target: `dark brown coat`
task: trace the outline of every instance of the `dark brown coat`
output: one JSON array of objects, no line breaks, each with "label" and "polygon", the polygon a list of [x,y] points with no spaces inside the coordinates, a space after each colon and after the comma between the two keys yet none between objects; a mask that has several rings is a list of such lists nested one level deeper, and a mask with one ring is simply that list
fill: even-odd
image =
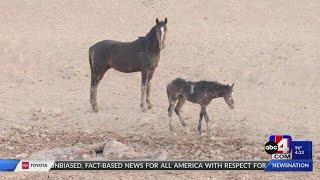
[{"label": "dark brown coat", "polygon": [[145,37],[140,37],[136,40],[132,42],[121,42],[110,40],[105,40],[97,43],[89,48],[89,62],[91,70],[91,81],[90,100],[93,111],[98,112],[97,99],[97,91],[98,85],[107,70],[111,68],[124,73],[141,72],[142,77],[141,90],[141,106],[144,111],[146,110],[145,103],[148,103],[148,108],[152,107],[150,100],[151,80],[155,70],[159,63],[161,50],[165,47],[165,43],[167,28],[167,18],[163,21],[156,20],[156,24]]}]

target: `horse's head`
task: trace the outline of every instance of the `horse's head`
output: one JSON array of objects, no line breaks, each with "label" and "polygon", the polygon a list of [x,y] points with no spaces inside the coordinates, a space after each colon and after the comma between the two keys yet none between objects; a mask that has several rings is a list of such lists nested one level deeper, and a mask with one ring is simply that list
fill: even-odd
[{"label": "horse's head", "polygon": [[223,96],[224,98],[224,99],[228,105],[230,109],[233,109],[234,107],[234,101],[232,96],[233,92],[234,83],[230,86],[231,85],[227,85],[227,87],[226,91]]},{"label": "horse's head", "polygon": [[164,21],[159,21],[158,17],[156,20],[155,30],[156,34],[156,36],[158,41],[159,47],[161,50],[164,49],[165,45],[167,29],[166,23],[167,25],[167,19],[166,17]]}]

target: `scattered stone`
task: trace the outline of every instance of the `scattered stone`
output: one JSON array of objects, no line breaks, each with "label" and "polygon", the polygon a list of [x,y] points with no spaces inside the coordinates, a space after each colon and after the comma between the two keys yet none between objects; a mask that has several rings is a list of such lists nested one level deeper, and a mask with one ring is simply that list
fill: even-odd
[{"label": "scattered stone", "polygon": [[15,157],[18,159],[22,159],[27,157],[29,155],[26,153],[20,153],[22,154],[17,154]]},{"label": "scattered stone", "polygon": [[82,154],[81,157],[83,159],[87,159],[91,157],[89,154]]},{"label": "scattered stone", "polygon": [[10,146],[8,146],[5,148],[11,151],[14,150],[14,147]]},{"label": "scattered stone", "polygon": [[61,155],[60,157],[59,155],[59,158],[56,159],[63,160],[67,160],[68,158],[68,156],[66,155]]},{"label": "scattered stone", "polygon": [[[56,148],[49,150],[44,150],[31,154],[28,159],[35,160],[53,160],[57,159],[62,160],[78,160],[83,159],[88,160],[99,159],[103,160],[110,159],[118,160],[125,159],[148,159],[163,160],[167,159],[168,155],[167,151],[153,152],[149,153],[140,152],[138,153],[128,146],[114,139],[109,139],[105,141],[88,145],[80,145],[63,148]],[[18,158],[27,157],[27,154],[21,154],[16,156]]]},{"label": "scattered stone", "polygon": [[54,110],[53,108],[51,115],[54,117],[58,117],[62,116],[63,111],[62,110],[61,108],[55,108]]},{"label": "scattered stone", "polygon": [[162,151],[160,152],[159,152],[155,154],[152,156],[151,155],[151,159],[156,160],[166,160],[168,156],[168,155],[167,151]]},{"label": "scattered stone", "polygon": [[136,153],[133,151],[127,146],[122,143],[119,142],[115,140],[111,140],[107,142],[106,143],[103,150],[103,156],[108,159],[130,159],[134,158],[135,155],[136,157]]},{"label": "scattered stone", "polygon": [[69,155],[67,159],[70,160],[76,160],[76,156],[72,155],[70,155],[70,157]]},{"label": "scattered stone", "polygon": [[196,151],[195,156],[196,157],[198,157],[201,153],[202,151],[200,149]]}]

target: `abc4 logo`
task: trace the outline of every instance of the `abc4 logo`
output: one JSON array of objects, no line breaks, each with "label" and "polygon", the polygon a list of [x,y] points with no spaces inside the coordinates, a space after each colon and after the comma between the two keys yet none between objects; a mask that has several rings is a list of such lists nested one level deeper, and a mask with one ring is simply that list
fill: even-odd
[{"label": "abc4 logo", "polygon": [[270,141],[265,144],[265,151],[269,154],[287,154],[291,152],[291,143],[292,141],[291,136],[287,135],[273,135],[271,136],[270,136],[269,140]]}]

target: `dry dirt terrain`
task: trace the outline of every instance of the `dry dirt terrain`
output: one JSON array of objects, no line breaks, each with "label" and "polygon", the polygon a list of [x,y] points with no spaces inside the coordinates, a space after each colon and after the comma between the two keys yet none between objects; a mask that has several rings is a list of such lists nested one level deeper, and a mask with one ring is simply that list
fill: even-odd
[{"label": "dry dirt terrain", "polygon": [[[1,173],[0,178],[17,179],[182,179],[192,178],[203,179],[266,178],[273,176],[278,179],[297,178],[319,179],[320,155],[319,147],[320,113],[320,0],[254,0],[201,0],[197,1],[175,0],[70,0],[48,1],[0,0],[0,50],[1,54],[0,67],[0,157],[26,159],[38,151],[97,143],[111,137],[139,152],[166,152],[166,159],[227,160],[267,160],[271,158],[263,150],[269,134],[289,134],[295,139],[313,141],[314,173],[266,173],[262,172],[160,171],[100,171],[96,172],[82,171],[39,173]],[[101,40],[110,39],[122,41],[132,41],[146,34],[154,24],[157,17],[161,19],[168,17],[167,46],[161,54],[161,59],[153,79],[152,97],[154,108],[143,114],[140,108],[140,73],[125,74],[112,70],[108,71],[99,86],[98,95],[99,113],[93,113],[89,104],[90,70],[88,60],[88,47]],[[167,129],[167,109],[166,84],[178,76],[191,80],[216,80],[223,83],[235,83],[234,91],[235,109],[230,110],[222,98],[214,100],[207,109],[211,120],[210,124],[214,139],[209,140],[196,134],[198,120],[199,106],[189,103],[184,106],[182,114],[190,128],[190,134],[184,133],[176,115],[173,123],[177,136],[169,135]]]}]

